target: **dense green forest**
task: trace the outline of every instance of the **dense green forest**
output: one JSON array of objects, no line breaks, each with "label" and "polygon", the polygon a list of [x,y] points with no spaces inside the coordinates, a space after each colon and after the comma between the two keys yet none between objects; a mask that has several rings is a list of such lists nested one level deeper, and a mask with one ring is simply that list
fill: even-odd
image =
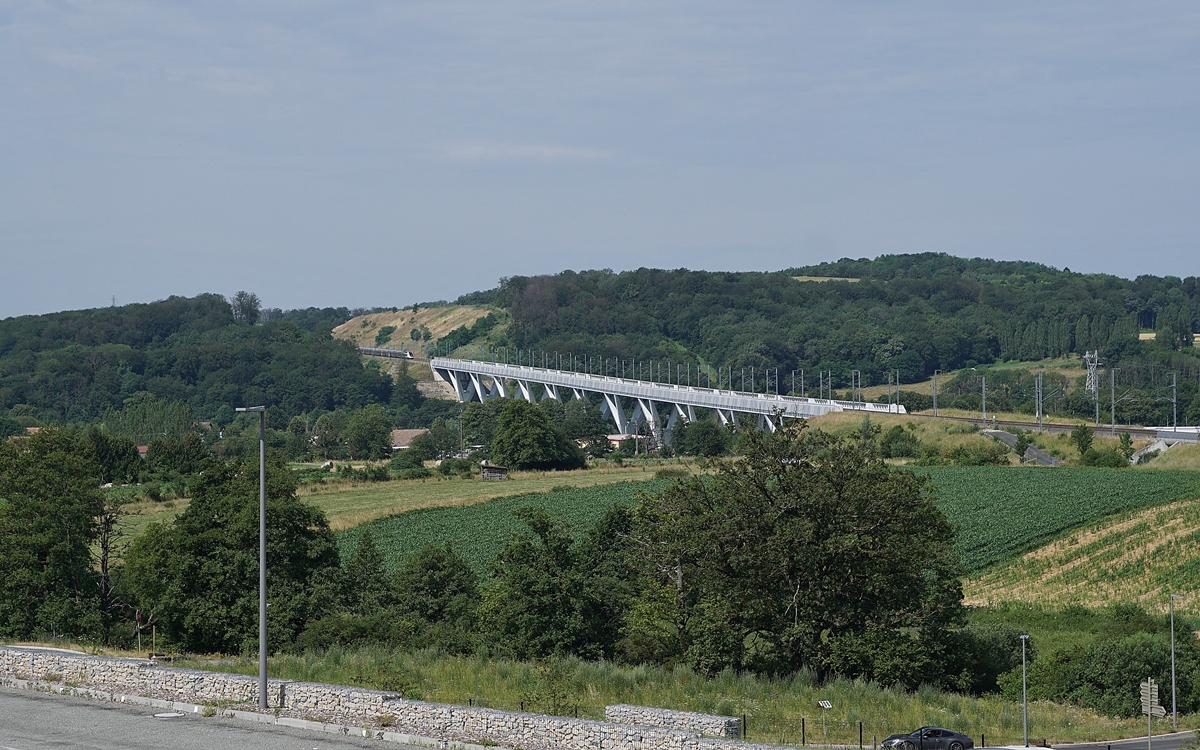
[{"label": "dense green forest", "polygon": [[186,405],[193,419],[231,424],[236,406],[267,404],[272,425],[282,430],[292,417],[380,404],[404,411],[420,408],[423,399],[410,382],[399,388],[384,372],[365,366],[352,344],[331,338],[330,329],[360,312],[341,308],[258,311],[254,302],[245,310],[218,295],[205,294],[192,298],[175,297],[157,302],[0,320],[0,405],[8,414],[7,427],[101,422],[110,413],[151,396],[160,401]]},{"label": "dense green forest", "polygon": [[[457,302],[495,305],[510,312],[510,325],[492,315],[430,343],[430,350],[527,362],[572,362],[577,369],[627,373],[664,378],[764,390],[766,369],[786,393],[794,370],[807,373],[806,392],[811,393],[822,370],[840,391],[848,386],[851,371],[861,371],[863,385],[885,383],[893,372],[903,384],[919,381],[933,373],[1098,351],[1106,367],[1117,367],[1118,421],[1163,424],[1200,420],[1200,349],[1191,345],[1192,333],[1200,328],[1200,278],[1141,276],[1134,280],[1055,269],[1044,265],[925,254],[846,260],[770,273],[736,273],[647,269],[618,273],[602,270],[503,279],[496,289],[464,295]],[[195,419],[222,426],[234,422],[234,406],[266,403],[272,427],[283,431],[299,416],[307,434],[322,416],[344,423],[351,411],[373,404],[383,406],[394,427],[425,427],[455,411],[421,396],[409,378],[391,379],[329,331],[362,311],[344,308],[260,309],[255,295],[240,293],[230,300],[211,294],[139,304],[0,320],[0,434],[36,424],[96,424],[134,398],[185,404]],[[1021,373],[988,374],[992,410],[1031,410],[1033,382]],[[1049,410],[1087,418],[1096,407],[1071,380],[1060,375],[1047,388]],[[946,385],[947,398],[969,409],[980,389],[979,374],[962,374]],[[1155,330],[1155,341],[1140,341],[1138,332]],[[1174,403],[1168,403],[1171,382],[1178,381]]]},{"label": "dense green forest", "polygon": [[[623,361],[684,363],[716,371],[729,366],[830,372],[840,388],[854,369],[862,372],[864,385],[887,382],[888,373],[897,370],[903,384],[922,379],[934,373],[1008,360],[1035,360],[1099,349],[1106,360],[1166,358],[1190,343],[1200,317],[1200,278],[1142,276],[1132,281],[1108,275],[1078,273],[1029,262],[1007,262],[924,254],[841,261],[771,273],[736,273],[645,269],[619,273],[603,270],[504,279],[496,289],[465,295],[458,302],[495,304],[511,310],[512,322],[503,345],[518,349],[587,355],[610,372]],[[1159,336],[1153,347],[1137,342],[1139,330],[1156,330]],[[820,277],[850,280],[800,281],[796,277]]]}]

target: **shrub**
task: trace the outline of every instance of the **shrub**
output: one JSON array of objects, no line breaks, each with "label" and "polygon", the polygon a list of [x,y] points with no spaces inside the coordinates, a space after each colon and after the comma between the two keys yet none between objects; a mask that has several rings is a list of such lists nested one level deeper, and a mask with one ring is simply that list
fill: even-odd
[{"label": "shrub", "polygon": [[397,473],[397,477],[402,480],[427,478],[432,476],[432,472],[428,469],[424,467],[404,469]]},{"label": "shrub", "polygon": [[472,463],[466,459],[451,458],[442,460],[437,467],[437,472],[445,476],[449,476],[455,474],[470,475],[472,468]]},{"label": "shrub", "polygon": [[898,458],[917,457],[920,447],[920,442],[914,433],[900,426],[896,425],[882,435],[880,439],[880,445],[883,457],[888,458]]},{"label": "shrub", "polygon": [[1128,460],[1119,453],[1116,449],[1110,448],[1103,449],[1089,448],[1081,457],[1081,464],[1087,466],[1115,468],[1121,468],[1129,466]]},{"label": "shrub", "polygon": [[423,459],[421,453],[409,450],[399,450],[393,456],[390,462],[390,468],[397,470],[414,469],[423,467]]}]

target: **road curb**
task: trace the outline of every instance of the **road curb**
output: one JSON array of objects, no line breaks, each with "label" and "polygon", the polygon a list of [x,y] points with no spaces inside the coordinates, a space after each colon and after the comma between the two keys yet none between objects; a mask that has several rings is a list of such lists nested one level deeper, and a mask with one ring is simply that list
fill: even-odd
[{"label": "road curb", "polygon": [[8,677],[0,677],[0,685],[33,692],[51,693],[105,702],[143,706],[206,716],[213,716],[342,736],[381,740],[398,744],[446,750],[495,750],[494,746],[488,746],[452,740],[445,740],[366,727],[328,723],[218,707],[109,692],[96,689]]}]

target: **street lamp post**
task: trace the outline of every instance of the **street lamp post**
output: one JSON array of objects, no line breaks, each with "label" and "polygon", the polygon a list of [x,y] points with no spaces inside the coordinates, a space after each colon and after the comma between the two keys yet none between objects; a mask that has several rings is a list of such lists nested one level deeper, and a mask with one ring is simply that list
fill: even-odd
[{"label": "street lamp post", "polygon": [[1177,731],[1176,683],[1176,664],[1174,616],[1174,601],[1180,595],[1170,594],[1169,597],[1171,640],[1171,681],[1172,703],[1172,722],[1173,730]]},{"label": "street lamp post", "polygon": [[1026,645],[1030,635],[1020,635],[1022,647],[1022,692],[1023,714],[1023,726],[1024,746],[1029,747],[1028,732],[1027,690],[1026,667]]},{"label": "street lamp post", "polygon": [[237,412],[258,412],[260,419],[259,524],[259,676],[259,708],[268,709],[267,684],[267,591],[266,568],[266,518],[265,495],[265,406],[236,408]]}]

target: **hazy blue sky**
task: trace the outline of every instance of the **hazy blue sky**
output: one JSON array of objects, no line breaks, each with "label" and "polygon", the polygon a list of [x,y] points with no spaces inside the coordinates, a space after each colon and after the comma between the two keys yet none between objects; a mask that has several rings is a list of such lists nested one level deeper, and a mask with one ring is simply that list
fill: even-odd
[{"label": "hazy blue sky", "polygon": [[0,4],[0,317],[204,292],[256,291],[270,307],[403,305],[493,286],[500,276],[586,268],[775,269],[842,257],[925,251],[1031,260],[1118,275],[1200,273],[1200,2],[591,2],[141,2],[10,2]]}]

